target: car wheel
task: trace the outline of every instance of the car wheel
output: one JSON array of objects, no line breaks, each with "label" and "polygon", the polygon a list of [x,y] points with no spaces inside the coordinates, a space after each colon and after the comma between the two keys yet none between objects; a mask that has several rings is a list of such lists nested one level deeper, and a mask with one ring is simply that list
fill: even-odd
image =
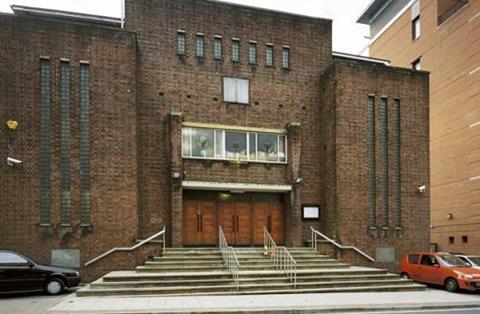
[{"label": "car wheel", "polygon": [[458,287],[458,284],[456,280],[452,278],[449,278],[445,280],[445,289],[450,292],[453,292],[457,291]]},{"label": "car wheel", "polygon": [[409,273],[403,272],[400,274],[401,278],[406,279],[410,279],[410,278],[408,274]]},{"label": "car wheel", "polygon": [[56,295],[62,293],[64,290],[64,284],[62,280],[55,278],[53,278],[48,281],[45,286],[45,290],[48,294],[52,295]]}]

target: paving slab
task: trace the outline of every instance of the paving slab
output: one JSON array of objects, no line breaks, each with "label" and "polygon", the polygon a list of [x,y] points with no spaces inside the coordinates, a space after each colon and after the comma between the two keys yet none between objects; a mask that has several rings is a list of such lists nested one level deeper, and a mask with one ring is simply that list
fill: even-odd
[{"label": "paving slab", "polygon": [[171,297],[154,296],[148,297],[78,297],[71,295],[63,300],[58,304],[49,309],[48,313],[53,314],[72,313],[76,314],[99,313],[218,313],[322,313],[326,313],[346,311],[358,311],[403,309],[410,310],[451,308],[461,308],[480,307],[480,293],[451,293],[436,289],[428,289],[420,292],[386,292],[364,293],[332,293],[324,294],[318,293],[296,294],[250,295],[215,296],[193,296]]}]

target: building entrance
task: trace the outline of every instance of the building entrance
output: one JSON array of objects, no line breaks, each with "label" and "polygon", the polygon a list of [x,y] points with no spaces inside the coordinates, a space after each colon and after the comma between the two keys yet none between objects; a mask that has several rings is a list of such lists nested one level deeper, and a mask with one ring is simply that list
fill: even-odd
[{"label": "building entrance", "polygon": [[285,236],[284,209],[283,194],[267,193],[236,193],[201,191],[185,190],[183,197],[183,245],[216,245],[218,241],[218,227],[222,226],[227,242],[231,245],[243,246],[248,245],[263,245],[263,226],[267,228],[277,244],[283,244]]}]

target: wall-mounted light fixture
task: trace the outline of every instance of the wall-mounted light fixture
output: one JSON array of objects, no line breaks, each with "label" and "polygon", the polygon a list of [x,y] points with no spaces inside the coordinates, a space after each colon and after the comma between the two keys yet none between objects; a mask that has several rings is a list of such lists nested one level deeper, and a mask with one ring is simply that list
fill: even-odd
[{"label": "wall-mounted light fixture", "polygon": [[417,190],[419,193],[423,193],[426,192],[426,185],[422,185],[418,187]]},{"label": "wall-mounted light fixture", "polygon": [[448,220],[449,218],[449,220],[453,219],[453,214],[452,213],[448,213],[446,216]]}]

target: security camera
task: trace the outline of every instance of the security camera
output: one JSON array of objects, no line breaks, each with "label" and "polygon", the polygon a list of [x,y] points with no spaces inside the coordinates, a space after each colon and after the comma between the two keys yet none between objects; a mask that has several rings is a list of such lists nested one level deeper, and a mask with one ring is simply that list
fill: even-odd
[{"label": "security camera", "polygon": [[20,160],[9,157],[7,157],[7,165],[11,167],[18,165],[19,165],[23,162]]},{"label": "security camera", "polygon": [[303,180],[303,178],[296,178],[295,181],[296,184],[300,184]]},{"label": "security camera", "polygon": [[417,189],[419,193],[424,193],[426,190],[426,186],[424,185],[420,186],[417,188]]}]

